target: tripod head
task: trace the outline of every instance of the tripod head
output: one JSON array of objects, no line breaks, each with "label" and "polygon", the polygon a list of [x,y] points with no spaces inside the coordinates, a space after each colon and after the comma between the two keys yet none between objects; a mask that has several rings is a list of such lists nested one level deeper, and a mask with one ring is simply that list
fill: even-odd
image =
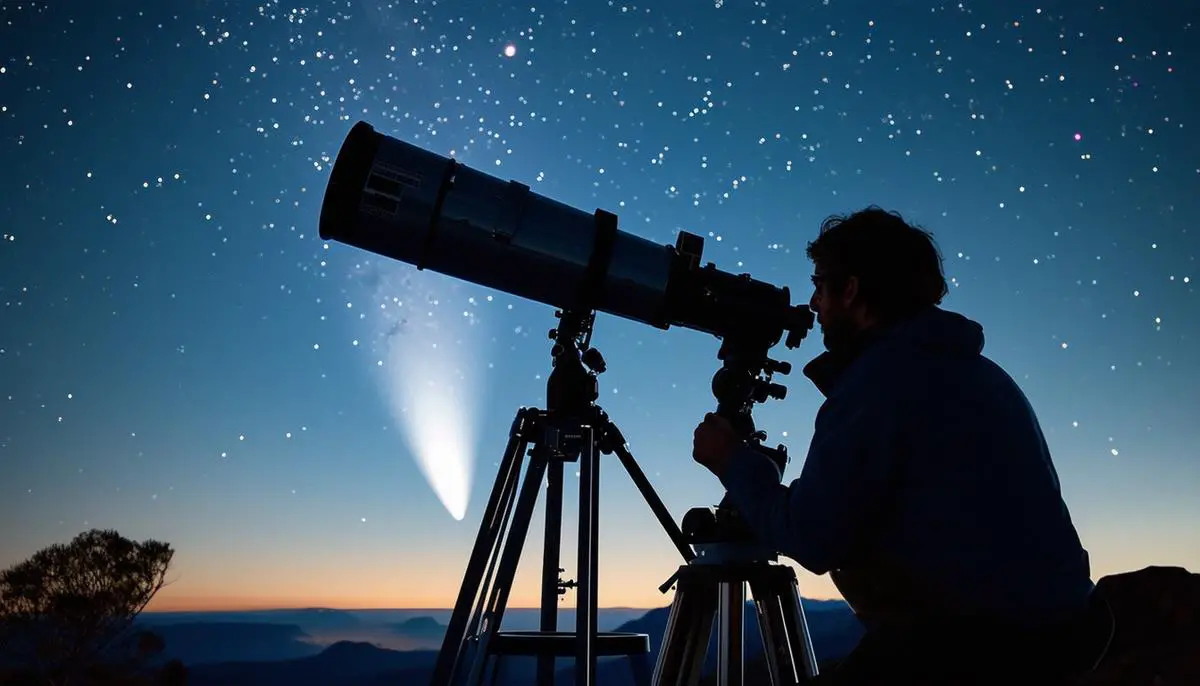
[{"label": "tripod head", "polygon": [[[762,444],[767,434],[756,429],[752,416],[754,404],[786,397],[787,387],[771,380],[774,374],[790,374],[791,363],[770,359],[766,352],[779,339],[768,332],[750,332],[724,337],[717,357],[724,363],[712,378],[712,392],[718,403],[716,414],[728,420],[751,449],[767,457],[778,468],[780,480],[788,460],[786,446],[781,444],[773,448]],[[693,508],[686,513],[682,521],[682,530],[690,542],[697,544],[752,541],[753,537],[726,494],[715,510],[708,508]]]},{"label": "tripod head", "polygon": [[548,337],[555,342],[551,350],[553,368],[547,380],[547,410],[558,415],[576,416],[590,408],[599,396],[596,376],[606,370],[606,363],[601,353],[590,345],[595,316],[594,310],[568,310],[557,310],[555,315],[559,320],[558,326],[548,331]]},{"label": "tripod head", "polygon": [[[767,347],[750,337],[726,337],[718,352],[718,359],[722,360],[723,365],[714,375],[712,381],[712,392],[718,403],[716,413],[729,421],[739,433],[748,440],[760,443],[765,437],[765,433],[756,431],[751,412],[755,403],[764,403],[769,399],[784,399],[788,389],[783,385],[772,381],[773,374],[790,374],[791,364],[767,358]],[[772,457],[782,473],[786,463],[786,454],[781,461]]]}]

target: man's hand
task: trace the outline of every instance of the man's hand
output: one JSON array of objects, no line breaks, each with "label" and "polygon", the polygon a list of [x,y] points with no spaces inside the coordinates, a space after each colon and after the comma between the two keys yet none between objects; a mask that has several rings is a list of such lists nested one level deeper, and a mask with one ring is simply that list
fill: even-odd
[{"label": "man's hand", "polygon": [[693,459],[708,469],[720,479],[729,463],[736,448],[741,442],[730,422],[714,413],[708,413],[694,431],[693,448]]}]

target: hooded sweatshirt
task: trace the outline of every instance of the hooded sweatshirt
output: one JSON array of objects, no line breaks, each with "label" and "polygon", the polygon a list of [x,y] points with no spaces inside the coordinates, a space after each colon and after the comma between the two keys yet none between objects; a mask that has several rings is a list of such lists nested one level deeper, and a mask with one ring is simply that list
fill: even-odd
[{"label": "hooded sweatshirt", "polygon": [[738,450],[721,477],[730,499],[759,540],[817,575],[827,572],[867,628],[973,616],[1026,626],[1053,622],[1084,609],[1092,586],[1088,559],[1061,495],[1058,477],[1033,408],[1011,377],[983,354],[983,327],[959,314],[931,307],[876,334],[851,356],[822,353],[803,370],[826,397],[816,417],[814,434],[799,479],[781,485],[777,466],[746,446]]}]

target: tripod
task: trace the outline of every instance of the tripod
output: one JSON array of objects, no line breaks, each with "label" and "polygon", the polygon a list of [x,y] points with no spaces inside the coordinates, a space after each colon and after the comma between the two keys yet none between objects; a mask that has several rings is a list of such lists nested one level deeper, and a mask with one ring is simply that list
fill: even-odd
[{"label": "tripod", "polygon": [[753,596],[769,682],[773,686],[797,685],[817,675],[818,669],[793,569],[773,563],[775,557],[725,543],[714,543],[695,560],[681,567],[667,584],[674,582],[677,586],[653,678],[654,686],[693,686],[700,681],[714,622],[718,630],[717,681],[718,686],[742,686],[744,679],[744,623],[745,591],[747,584]]},{"label": "tripod", "polygon": [[[595,376],[606,369],[602,355],[589,345],[595,312],[559,311],[559,327],[552,331],[554,367],[547,384],[547,409],[521,408],[515,418],[433,673],[433,686],[482,683],[489,658],[496,657],[496,670],[503,655],[537,656],[537,685],[552,686],[556,657],[575,657],[575,683],[580,686],[594,685],[597,656],[624,655],[630,657],[636,679],[648,683],[648,635],[597,631],[597,577],[599,454],[616,454],[686,562],[696,556],[625,444],[619,430],[595,402],[598,394]],[[500,632],[500,628],[519,559],[543,478],[548,486],[541,583],[540,632]],[[580,481],[577,581],[562,581],[559,571],[564,462],[579,461]],[[576,588],[576,632],[558,632],[557,600],[568,588]],[[522,460],[528,450],[530,461],[518,495],[518,480]]]},{"label": "tripod", "polygon": [[[772,686],[797,685],[817,676],[818,668],[793,569],[775,563],[777,554],[760,546],[726,496],[715,510],[693,507],[683,518],[683,532],[698,553],[659,588],[664,592],[672,585],[677,585],[653,678],[654,686],[695,686],[701,678],[713,625],[717,625],[717,682],[719,686],[742,686],[744,681],[744,626],[745,590],[748,585],[754,600],[767,671]],[[771,448],[761,444],[765,434],[756,430],[749,412],[754,403],[786,396],[786,387],[769,382],[771,373],[789,374],[791,365],[766,358],[771,336],[760,337],[745,331],[742,336],[725,338],[718,356],[725,364],[714,376],[712,385],[720,413],[748,438],[747,445],[771,460],[782,474],[787,461],[786,446]]]}]

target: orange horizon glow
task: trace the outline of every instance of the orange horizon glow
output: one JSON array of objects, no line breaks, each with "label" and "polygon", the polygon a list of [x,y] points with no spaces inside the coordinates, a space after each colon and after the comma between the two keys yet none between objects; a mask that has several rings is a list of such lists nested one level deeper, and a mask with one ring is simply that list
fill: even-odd
[{"label": "orange horizon glow", "polygon": [[[432,570],[422,574],[410,573],[399,583],[384,573],[360,573],[355,575],[322,575],[320,582],[304,575],[288,576],[280,574],[264,582],[257,575],[240,577],[240,588],[234,590],[223,575],[185,574],[168,582],[146,608],[146,612],[238,612],[320,608],[346,610],[402,609],[407,610],[452,610],[462,582],[461,574],[443,574]],[[604,609],[651,609],[669,606],[675,591],[659,592],[658,586],[674,568],[674,561],[664,554],[666,564],[648,565],[663,572],[648,575],[616,565],[601,564],[598,593],[598,605]],[[540,607],[540,579],[531,568],[527,574],[518,574],[506,607],[531,609]],[[822,600],[842,598],[828,576],[816,577],[794,564],[786,564],[796,570],[801,594],[805,598]],[[558,605],[564,609],[574,608],[575,594],[570,592]]]},{"label": "orange horizon glow", "polygon": [[[452,610],[453,606],[396,606],[384,604],[362,605],[316,603],[272,603],[232,602],[227,604],[213,603],[208,599],[183,599],[169,603],[152,603],[143,611],[148,613],[205,612],[250,612],[273,611],[295,611],[316,609],[353,611],[360,610],[395,610],[406,611],[429,610]],[[664,596],[664,602],[658,605],[644,607],[622,605],[600,606],[599,610],[649,610],[670,605],[671,596]],[[535,604],[510,605],[506,610],[536,610],[540,607]],[[561,609],[573,609],[573,605],[563,605]]]},{"label": "orange horizon glow", "polygon": [[[359,569],[352,573],[323,569],[317,578],[283,566],[266,565],[260,558],[259,564],[237,570],[242,574],[219,571],[205,562],[182,566],[189,571],[169,580],[147,607],[146,612],[239,612],[317,608],[347,610],[452,610],[462,578],[456,566],[453,574],[441,571],[444,565],[433,563],[420,572],[409,571],[397,579],[388,568]],[[650,552],[639,560],[651,572],[635,571],[606,558],[601,562],[599,604],[602,609],[652,609],[670,606],[674,592],[660,593],[657,586],[677,563],[668,553]],[[1195,553],[1181,553],[1167,539],[1116,537],[1091,546],[1093,580],[1109,574],[1139,569],[1152,564],[1193,568],[1200,567]],[[540,606],[539,578],[534,567],[526,574],[517,574],[507,608],[535,609]],[[842,599],[828,575],[817,577],[789,561],[784,563],[796,570],[801,594],[806,599],[823,600]],[[559,606],[567,610],[574,607],[574,594],[570,594]]]},{"label": "orange horizon glow", "polygon": [[[306,566],[283,564],[266,556],[237,564],[200,555],[189,561],[184,554],[176,571],[147,607],[146,612],[228,612],[320,608],[351,610],[392,609],[452,610],[462,579],[460,565],[448,560],[449,555],[426,555],[427,564],[406,570],[398,559],[394,564],[355,565],[356,560],[322,558]],[[674,592],[660,593],[658,587],[678,564],[669,551],[649,548],[628,550],[625,556],[601,557],[598,594],[600,608],[654,609],[669,606]],[[1117,520],[1108,525],[1111,535],[1090,545],[1093,579],[1156,564],[1200,569],[1200,558],[1195,551],[1180,551],[1166,531],[1154,536],[1121,536]],[[535,563],[517,571],[507,608],[536,608],[540,606],[540,571]],[[828,575],[816,576],[788,560],[783,563],[796,571],[800,593],[806,599],[825,600],[842,598]],[[559,606],[573,609],[575,596],[570,593]],[[637,566],[622,564],[629,558],[637,559]]]},{"label": "orange horizon glow", "polygon": [[[226,598],[183,597],[152,601],[144,611],[148,613],[163,612],[253,612],[320,609],[353,611],[358,610],[453,610],[453,604],[396,604],[384,602],[372,603],[348,599],[341,601],[329,598],[321,602],[308,602],[294,599],[274,601]],[[659,595],[659,602],[651,604],[606,604],[599,606],[600,610],[648,610],[669,606],[674,594]],[[518,603],[508,603],[506,610],[528,610],[539,609],[539,603],[535,600]],[[842,599],[840,596],[813,598],[806,594],[805,599],[826,600]],[[574,609],[574,604],[562,603],[559,609]]]}]

